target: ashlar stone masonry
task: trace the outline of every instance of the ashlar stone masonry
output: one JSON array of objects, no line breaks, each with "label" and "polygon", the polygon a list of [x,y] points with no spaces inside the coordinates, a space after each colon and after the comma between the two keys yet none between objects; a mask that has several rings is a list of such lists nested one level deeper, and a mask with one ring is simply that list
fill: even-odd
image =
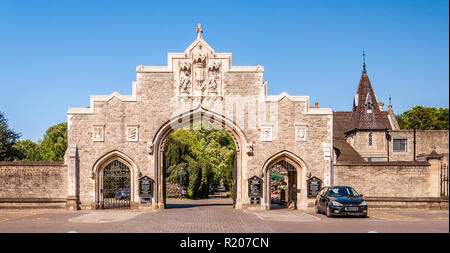
[{"label": "ashlar stone masonry", "polygon": [[269,168],[278,162],[286,160],[296,168],[297,205],[298,209],[305,209],[314,199],[307,199],[306,178],[314,176],[321,179],[326,184],[331,184],[332,120],[332,108],[309,107],[309,96],[291,96],[285,92],[275,97],[267,94],[267,82],[263,81],[264,68],[260,66],[233,66],[231,53],[217,53],[202,37],[202,30],[199,26],[196,40],[182,53],[168,53],[168,66],[141,66],[136,67],[137,81],[132,83],[132,95],[122,95],[115,92],[108,96],[91,96],[90,108],[70,108],[67,115],[69,148],[66,157],[68,165],[68,194],[73,201],[67,205],[77,209],[100,208],[102,200],[102,177],[103,169],[114,160],[119,160],[131,169],[131,199],[133,207],[142,206],[137,188],[139,178],[146,176],[154,180],[155,184],[151,204],[153,208],[165,208],[164,186],[163,149],[166,140],[174,130],[184,127],[189,127],[192,122],[205,122],[229,133],[234,139],[237,150],[234,175],[235,201],[235,208],[244,208],[250,206],[250,199],[248,193],[248,179],[255,176],[263,179],[264,188],[259,207],[266,209],[270,207]]}]

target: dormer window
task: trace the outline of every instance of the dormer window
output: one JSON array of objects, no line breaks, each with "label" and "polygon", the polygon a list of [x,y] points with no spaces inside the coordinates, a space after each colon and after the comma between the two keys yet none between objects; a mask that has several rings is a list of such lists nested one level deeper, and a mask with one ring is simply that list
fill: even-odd
[{"label": "dormer window", "polygon": [[367,111],[367,113],[372,113],[372,109],[373,105],[371,98],[369,94],[368,93],[366,99],[365,104]]},{"label": "dormer window", "polygon": [[373,134],[371,133],[369,133],[368,138],[368,145],[371,146],[372,146],[373,142]]}]

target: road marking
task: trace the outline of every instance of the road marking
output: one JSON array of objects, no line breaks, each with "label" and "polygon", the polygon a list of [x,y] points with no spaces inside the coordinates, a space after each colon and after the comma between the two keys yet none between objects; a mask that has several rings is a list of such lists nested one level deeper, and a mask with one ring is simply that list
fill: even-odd
[{"label": "road marking", "polygon": [[321,219],[315,216],[298,211],[277,211],[273,210],[269,211],[254,211],[242,210],[246,213],[248,213],[256,215],[259,219],[263,220],[284,221],[302,222],[303,221],[317,221]]},{"label": "road marking", "polygon": [[114,222],[120,222],[133,218],[138,215],[142,214],[143,212],[120,211],[93,211],[93,212],[83,215],[70,219],[68,220],[71,222],[92,223]]},{"label": "road marking", "polygon": [[0,213],[0,222],[3,222],[16,219],[23,218],[36,215],[39,213],[33,212],[6,212],[4,213]]},{"label": "road marking", "polygon": [[35,221],[48,221],[49,219],[50,218],[42,217],[39,217],[37,218],[32,219]]},{"label": "road marking", "polygon": [[414,217],[406,216],[392,213],[384,212],[371,212],[368,217],[375,218],[390,221],[423,221],[425,220],[420,218]]}]

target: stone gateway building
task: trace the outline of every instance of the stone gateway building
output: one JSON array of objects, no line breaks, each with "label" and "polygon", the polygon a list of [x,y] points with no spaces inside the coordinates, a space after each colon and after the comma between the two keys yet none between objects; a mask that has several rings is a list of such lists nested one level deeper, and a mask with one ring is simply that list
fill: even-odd
[{"label": "stone gateway building", "polygon": [[[308,177],[315,176],[322,179],[326,185],[331,183],[332,120],[332,110],[328,108],[310,108],[308,96],[291,96],[285,93],[278,96],[267,96],[267,83],[263,81],[263,66],[232,66],[232,53],[217,53],[203,39],[199,27],[197,39],[182,53],[168,53],[168,66],[161,67],[145,66],[137,66],[137,81],[133,83],[132,96],[126,96],[115,93],[109,96],[92,96],[90,108],[70,108],[68,112],[68,150],[67,159],[69,179],[68,185],[69,195],[74,201],[70,204],[75,209],[79,200],[79,208],[100,208],[104,202],[103,185],[105,170],[112,162],[118,160],[129,169],[131,202],[132,206],[141,204],[138,188],[139,179],[145,176],[153,180],[154,188],[150,201],[153,208],[165,208],[165,175],[163,161],[164,143],[173,131],[197,122],[208,123],[218,129],[226,131],[234,140],[236,147],[234,175],[235,207],[242,208],[250,205],[251,201],[248,191],[250,178],[255,177],[268,181],[270,174],[267,170],[283,161],[289,162],[296,172],[291,178],[291,191],[297,189],[297,207],[306,209],[311,199],[307,198],[306,181]],[[263,182],[259,201],[261,206],[270,208],[270,185]]]},{"label": "stone gateway building", "polygon": [[[413,202],[419,197],[427,203],[441,203],[438,175],[442,164],[448,162],[448,131],[423,131],[417,135],[420,154],[424,161],[418,161],[410,155],[411,131],[400,131],[391,106],[384,112],[373,91],[364,66],[364,70],[351,112],[333,112],[331,108],[310,107],[309,96],[292,96],[284,92],[277,96],[267,95],[267,82],[263,81],[264,68],[260,66],[233,66],[231,53],[217,53],[202,37],[202,29],[199,24],[196,40],[182,53],[169,53],[167,66],[137,66],[136,81],[132,83],[132,95],[122,95],[116,92],[106,96],[91,96],[89,108],[70,108],[67,113],[68,133],[68,146],[64,163],[38,163],[0,162],[0,206],[44,206],[65,207],[70,210],[111,208],[165,208],[165,184],[164,147],[166,141],[175,130],[183,128],[209,127],[225,131],[233,138],[236,146],[233,175],[233,202],[236,209],[252,207],[271,209],[270,170],[282,167],[287,171],[287,200],[301,210],[313,207],[315,199],[311,181],[319,185],[347,184],[374,201]],[[398,184],[386,186],[386,181],[396,180]],[[434,143],[425,143],[430,138],[436,138]],[[386,138],[388,133],[393,142]]]}]

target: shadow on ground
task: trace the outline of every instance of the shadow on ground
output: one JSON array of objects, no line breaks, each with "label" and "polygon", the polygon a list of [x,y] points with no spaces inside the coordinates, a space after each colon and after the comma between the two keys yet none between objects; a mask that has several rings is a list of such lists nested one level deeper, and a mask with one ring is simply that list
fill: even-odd
[{"label": "shadow on ground", "polygon": [[231,204],[223,204],[219,203],[211,204],[187,204],[189,203],[184,204],[180,203],[180,204],[167,203],[166,206],[167,209],[182,208],[187,208],[204,207],[212,207],[216,206],[217,207],[224,206],[228,206],[232,208],[234,206]]}]

